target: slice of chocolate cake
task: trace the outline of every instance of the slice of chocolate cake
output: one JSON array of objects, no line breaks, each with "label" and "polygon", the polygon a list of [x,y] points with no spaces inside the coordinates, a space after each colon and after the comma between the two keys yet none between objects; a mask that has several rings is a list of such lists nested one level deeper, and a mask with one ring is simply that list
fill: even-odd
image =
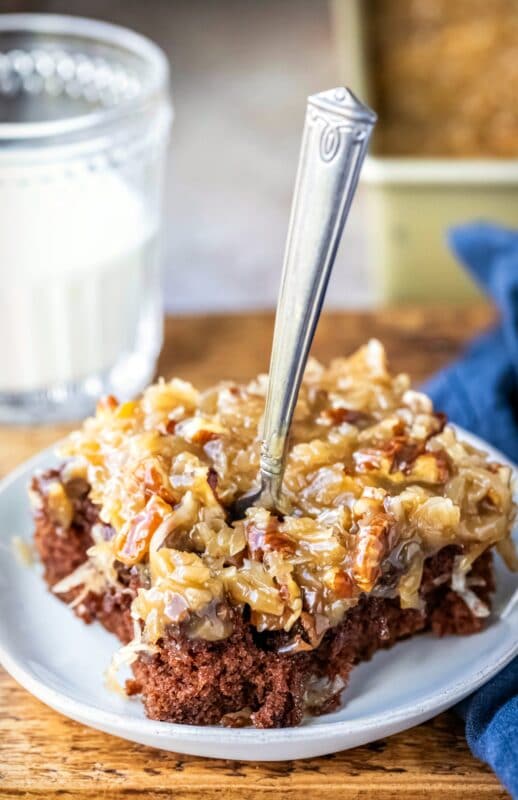
[{"label": "slice of chocolate cake", "polygon": [[493,584],[490,549],[495,546],[508,556],[513,509],[509,467],[489,461],[485,454],[462,442],[426,397],[411,390],[406,376],[389,376],[382,347],[375,340],[348,359],[335,360],[327,369],[313,362],[307,370],[294,419],[283,491],[291,512],[279,518],[263,508],[250,508],[244,519],[231,518],[235,499],[253,487],[258,471],[260,422],[264,404],[265,377],[245,387],[225,382],[201,394],[184,381],[158,382],[134,402],[119,404],[111,397],[101,402],[95,415],[66,441],[63,468],[35,477],[31,489],[36,527],[35,538],[49,586],[86,622],[99,621],[124,643],[113,664],[131,663],[135,678],[126,682],[127,694],[141,694],[150,718],[185,723],[279,727],[299,724],[304,713],[323,713],[336,707],[354,664],[410,635],[429,629],[437,635],[479,632],[489,611]]}]

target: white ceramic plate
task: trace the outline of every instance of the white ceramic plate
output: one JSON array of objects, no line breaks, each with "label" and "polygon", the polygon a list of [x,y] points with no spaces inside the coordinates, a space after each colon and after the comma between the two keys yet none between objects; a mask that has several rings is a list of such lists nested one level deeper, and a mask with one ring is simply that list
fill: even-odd
[{"label": "white ceramic plate", "polygon": [[[146,720],[140,701],[121,698],[104,688],[103,673],[118,642],[98,625],[84,626],[67,607],[46,590],[38,569],[21,566],[12,553],[11,540],[15,534],[29,541],[33,532],[25,488],[34,470],[56,464],[52,451],[45,451],[20,467],[0,485],[0,663],[23,687],[52,708],[88,726],[137,742],[176,752],[229,759],[278,760],[316,756],[354,747],[410,727],[432,717],[472,692],[504,667],[518,651],[518,603],[511,603],[516,590],[516,577],[508,573],[499,559],[496,566],[498,587],[492,617],[483,633],[469,637],[437,639],[429,635],[418,636],[375,655],[371,662],[359,665],[353,672],[344,707],[334,713],[308,721],[298,728],[275,730],[234,729],[173,724]],[[497,460],[509,463],[503,456],[464,431],[462,436],[481,448],[488,449]]]}]

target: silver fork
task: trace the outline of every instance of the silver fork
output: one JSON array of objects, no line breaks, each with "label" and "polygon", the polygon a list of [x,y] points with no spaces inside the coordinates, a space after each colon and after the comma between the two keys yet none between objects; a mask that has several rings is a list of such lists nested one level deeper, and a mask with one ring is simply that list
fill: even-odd
[{"label": "silver fork", "polygon": [[375,113],[360,102],[348,88],[337,88],[308,97],[308,102],[286,246],[281,284],[276,315],[263,429],[260,462],[260,488],[238,498],[234,507],[235,518],[241,518],[250,505],[259,505],[281,513],[287,510],[281,492],[289,430],[302,378],[344,225],[352,202],[370,136],[376,121]]}]

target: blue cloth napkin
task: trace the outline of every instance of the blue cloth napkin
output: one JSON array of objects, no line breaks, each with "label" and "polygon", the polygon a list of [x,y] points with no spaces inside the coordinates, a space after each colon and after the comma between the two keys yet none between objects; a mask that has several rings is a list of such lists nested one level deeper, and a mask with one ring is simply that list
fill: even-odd
[{"label": "blue cloth napkin", "polygon": [[[449,234],[449,242],[453,251],[481,287],[494,301],[500,311],[500,321],[496,328],[476,339],[461,358],[431,379],[423,388],[432,398],[437,409],[446,412],[451,420],[493,444],[518,464],[518,232],[483,223],[475,223],[454,228]],[[513,798],[518,798],[518,657],[492,680],[456,708],[465,720],[467,741],[474,755],[489,764]]]},{"label": "blue cloth napkin", "polygon": [[508,790],[513,798],[518,798],[518,659],[515,659],[499,674],[480,689],[457,706],[458,713],[465,719],[467,740],[470,748],[475,756],[489,764],[501,782]]},{"label": "blue cloth napkin", "polygon": [[432,398],[437,409],[446,412],[450,419],[493,444],[518,464],[518,232],[483,223],[477,223],[454,228],[449,235],[449,243],[455,254],[482,288],[494,301],[500,312],[500,324],[493,330],[476,339],[467,350],[463,357],[438,374],[425,385],[424,389]]}]

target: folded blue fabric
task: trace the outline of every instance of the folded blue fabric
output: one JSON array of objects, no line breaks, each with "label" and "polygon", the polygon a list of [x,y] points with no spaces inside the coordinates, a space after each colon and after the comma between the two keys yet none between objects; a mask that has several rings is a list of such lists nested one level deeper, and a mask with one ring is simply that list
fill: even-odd
[{"label": "folded blue fabric", "polygon": [[[449,242],[454,252],[481,287],[495,301],[500,313],[500,321],[497,327],[475,340],[460,359],[432,378],[423,388],[432,398],[437,409],[446,412],[451,420],[493,444],[518,464],[518,232],[483,223],[476,223],[454,228],[449,235]],[[490,765],[513,798],[518,798],[518,659],[515,659],[507,668],[474,694],[462,702],[457,709],[466,722],[466,737],[473,754]]]},{"label": "folded blue fabric", "polygon": [[518,798],[518,659],[516,659],[484,686],[457,706],[457,711],[465,720],[467,741],[474,755],[489,764],[501,782],[508,790],[513,798]]},{"label": "folded blue fabric", "polygon": [[426,384],[424,389],[433,399],[437,409],[446,412],[451,420],[487,440],[518,464],[518,232],[483,223],[477,223],[454,228],[449,235],[449,241],[453,250],[485,292],[495,301],[500,313],[500,323],[496,328],[475,340],[467,350],[463,357],[439,373]]}]

